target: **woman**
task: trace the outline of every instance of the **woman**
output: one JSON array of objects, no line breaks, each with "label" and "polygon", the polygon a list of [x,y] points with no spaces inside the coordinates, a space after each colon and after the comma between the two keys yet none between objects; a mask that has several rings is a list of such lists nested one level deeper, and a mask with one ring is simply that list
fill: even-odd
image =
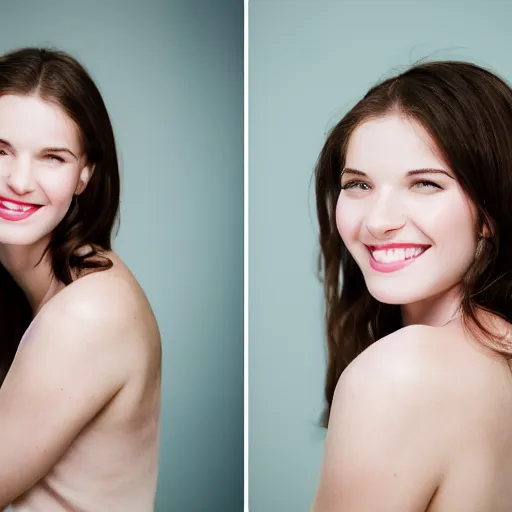
[{"label": "woman", "polygon": [[320,155],[316,171],[317,206],[320,229],[321,259],[325,293],[328,352],[326,391],[328,428],[323,466],[314,507],[315,512],[508,511],[512,509],[512,382],[510,369],[512,304],[512,91],[504,81],[481,67],[463,62],[434,62],[420,64],[373,87],[331,131]]},{"label": "woman", "polygon": [[111,235],[119,207],[119,170],[112,127],[101,95],[82,65],[64,52],[26,48],[0,57],[0,305],[1,361],[5,376],[0,391],[0,509],[12,502],[13,511],[51,510],[116,511],[153,511],[157,475],[161,358],[159,330],[147,299],[131,273],[111,248]]}]

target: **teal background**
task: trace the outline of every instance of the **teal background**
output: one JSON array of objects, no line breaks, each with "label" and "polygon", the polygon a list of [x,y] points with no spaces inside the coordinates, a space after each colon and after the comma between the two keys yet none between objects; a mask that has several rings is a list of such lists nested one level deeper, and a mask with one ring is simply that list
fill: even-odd
[{"label": "teal background", "polygon": [[124,0],[112,1],[34,0],[0,1],[0,52],[23,46],[52,45],[70,52],[87,67],[102,92],[114,126],[123,169],[123,185],[120,232],[113,246],[139,279],[153,305],[161,329],[163,344],[163,389],[160,474],[156,511],[161,512],[241,511],[243,507],[243,2],[239,0]]},{"label": "teal background", "polygon": [[312,175],[315,162],[327,132],[373,84],[424,57],[469,60],[489,67],[512,82],[511,42],[512,2],[497,0],[437,0],[432,1],[364,0],[249,0],[249,386],[249,494],[250,512],[300,512],[309,510],[316,490],[325,432],[317,426],[323,408],[324,344],[322,289],[316,278],[317,226]]}]

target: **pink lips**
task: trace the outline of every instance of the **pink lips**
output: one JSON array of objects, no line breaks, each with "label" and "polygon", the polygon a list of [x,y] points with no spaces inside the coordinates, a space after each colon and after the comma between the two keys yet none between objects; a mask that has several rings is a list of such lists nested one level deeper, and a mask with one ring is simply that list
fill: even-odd
[{"label": "pink lips", "polygon": [[5,201],[27,207],[30,207],[26,210],[21,211],[14,210],[7,208],[0,202],[0,218],[9,221],[20,221],[25,219],[29,217],[35,213],[42,205],[35,205],[14,200],[2,197],[0,197],[0,201]]},{"label": "pink lips", "polygon": [[[369,258],[370,266],[375,270],[384,273],[388,273],[403,269],[411,264],[427,250],[431,245],[418,244],[394,243],[390,244],[375,246],[367,246],[369,253]],[[375,260],[371,252],[377,249],[383,250],[394,249],[399,248],[403,249],[412,248],[422,248],[423,250],[420,254],[404,260],[386,263]]]}]

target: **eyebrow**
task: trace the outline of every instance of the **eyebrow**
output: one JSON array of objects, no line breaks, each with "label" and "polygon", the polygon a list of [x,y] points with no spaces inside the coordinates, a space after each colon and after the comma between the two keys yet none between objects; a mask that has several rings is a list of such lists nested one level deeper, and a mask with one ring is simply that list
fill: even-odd
[{"label": "eyebrow", "polygon": [[[67,148],[63,147],[46,147],[41,150],[41,152],[45,152],[60,153],[64,152],[68,153],[76,159],[78,160],[78,158],[72,151]],[[14,149],[11,143],[4,139],[0,139],[0,144],[2,144],[6,146],[10,149]]]},{"label": "eyebrow", "polygon": [[[406,174],[407,177],[419,175],[430,174],[443,174],[447,176],[452,179],[456,179],[446,171],[442,169],[430,168],[421,168],[417,169],[409,170]],[[362,171],[355,169],[346,167],[342,171],[341,175],[348,173],[349,174],[353,174],[359,176],[367,176],[367,174]]]}]

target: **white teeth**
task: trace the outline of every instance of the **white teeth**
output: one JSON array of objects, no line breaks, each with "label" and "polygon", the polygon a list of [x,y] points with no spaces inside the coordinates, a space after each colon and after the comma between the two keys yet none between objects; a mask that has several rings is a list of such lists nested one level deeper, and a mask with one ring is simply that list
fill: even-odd
[{"label": "white teeth", "polygon": [[415,257],[421,254],[426,249],[417,247],[415,248],[408,248],[404,249],[400,248],[396,249],[379,250],[375,250],[371,251],[373,258],[377,261],[383,263],[388,263],[402,261]]},{"label": "white teeth", "polygon": [[408,248],[406,249],[405,250],[405,258],[408,259],[412,257],[416,254],[418,248]]},{"label": "white teeth", "polygon": [[9,202],[10,201],[0,201],[0,205],[1,205],[5,208],[10,210],[17,211],[25,212],[32,208],[31,206],[25,206]]}]

